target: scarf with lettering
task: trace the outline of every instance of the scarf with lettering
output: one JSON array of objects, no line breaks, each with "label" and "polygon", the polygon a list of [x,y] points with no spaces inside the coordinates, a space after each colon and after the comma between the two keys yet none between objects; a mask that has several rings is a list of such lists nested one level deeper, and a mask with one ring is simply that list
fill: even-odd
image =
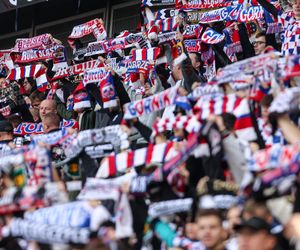
[{"label": "scarf with lettering", "polygon": [[110,144],[113,145],[115,150],[118,151],[121,149],[126,149],[129,145],[128,139],[128,135],[121,129],[120,125],[112,125],[114,126],[109,126],[99,129],[94,129],[82,131],[77,135],[74,135],[73,139],[65,141],[63,144],[65,155],[69,158],[74,158],[86,147],[94,145]]},{"label": "scarf with lettering", "polygon": [[[55,45],[55,46],[48,48],[40,50],[34,49],[23,51],[22,53],[18,54],[15,53],[13,56],[15,64],[16,63],[26,63],[44,60],[48,60],[61,57],[62,56],[64,57],[64,46],[60,45]],[[64,62],[65,60],[66,62],[66,58],[64,58]]]},{"label": "scarf with lettering", "polygon": [[217,2],[209,0],[210,1],[198,0],[188,0],[187,3],[182,3],[182,0],[176,0],[176,7],[177,9],[192,10],[203,9],[216,8],[221,7],[228,6],[232,5],[232,2],[227,0],[221,0]]},{"label": "scarf with lettering", "polygon": [[[19,136],[21,136],[33,134],[43,134],[43,130],[42,123],[20,123],[18,127],[14,129],[14,135]],[[78,129],[78,122],[74,120],[63,120],[60,124],[60,128],[71,128]]]},{"label": "scarf with lettering", "polygon": [[45,49],[53,46],[57,44],[57,41],[53,38],[51,34],[44,34],[30,38],[26,38],[16,39],[16,42],[14,47],[12,50],[12,52],[16,52],[20,53],[27,50],[34,49]]},{"label": "scarf with lettering", "polygon": [[145,114],[149,114],[155,111],[158,111],[164,108],[173,104],[174,104],[177,94],[178,87],[173,87],[157,94],[140,100],[125,104],[124,107],[124,119],[131,119]]},{"label": "scarf with lettering", "polygon": [[176,1],[177,0],[142,0],[142,6],[146,6],[150,7],[155,6],[162,6],[171,5],[175,5]]},{"label": "scarf with lettering", "polygon": [[93,34],[97,41],[106,39],[107,35],[102,19],[96,18],[98,19],[95,19],[80,25],[74,27],[71,34],[70,34],[68,38],[68,42],[71,48],[75,49],[75,40],[76,40],[88,35]]},{"label": "scarf with lettering", "polygon": [[98,83],[104,80],[108,77],[109,73],[109,72],[106,71],[104,67],[99,67],[101,68],[97,68],[85,71],[84,75],[83,84],[85,86],[90,83],[94,83],[96,82]]},{"label": "scarf with lettering", "polygon": [[186,212],[190,211],[193,202],[193,198],[187,198],[183,199],[179,199],[166,201],[157,202],[153,203],[149,206],[148,213],[148,214],[152,219],[163,216],[170,215],[177,213]]},{"label": "scarf with lettering", "polygon": [[7,77],[7,79],[11,81],[15,80],[19,80],[24,78],[33,77],[36,81],[37,87],[39,91],[44,92],[45,92],[48,85],[48,81],[46,73],[46,69],[41,65],[39,64],[37,65],[29,65],[21,67],[17,67],[11,70],[10,71]]},{"label": "scarf with lettering", "polygon": [[226,182],[225,181],[209,179],[208,177],[204,177],[198,182],[197,187],[197,195],[204,198],[203,199],[199,204],[204,209],[206,204],[202,203],[209,200],[214,208],[223,209],[228,209],[234,205],[236,205],[238,201],[238,197],[237,196],[239,189],[238,185],[234,183]]},{"label": "scarf with lettering", "polygon": [[87,177],[86,183],[85,183],[83,188],[77,197],[78,200],[106,200],[111,199],[117,201],[119,198],[120,189],[124,184],[128,183],[130,184],[133,178],[137,176],[138,175],[134,172],[136,171],[131,171],[131,172],[121,176],[110,179],[88,178]]},{"label": "scarf with lettering", "polygon": [[135,150],[131,150],[126,152],[123,152],[106,157],[100,166],[98,171],[96,175],[97,178],[103,178],[112,177],[119,173],[123,173],[132,168],[145,165],[160,165],[169,159],[174,155],[175,151],[173,147],[173,142],[164,143],[155,145],[151,144],[150,143],[148,147]]},{"label": "scarf with lettering", "polygon": [[66,226],[51,225],[40,223],[35,222],[30,220],[17,218],[13,218],[12,222],[9,224],[8,229],[9,236],[16,237],[21,237],[27,240],[33,240],[41,243],[52,244],[54,243],[59,244],[87,244],[90,240],[90,233],[89,229],[85,228],[68,227]]}]

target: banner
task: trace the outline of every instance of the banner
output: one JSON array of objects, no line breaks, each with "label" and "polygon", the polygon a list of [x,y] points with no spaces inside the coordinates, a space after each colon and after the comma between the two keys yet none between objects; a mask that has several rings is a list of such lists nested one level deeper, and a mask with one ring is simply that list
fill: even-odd
[{"label": "banner", "polygon": [[140,100],[125,104],[124,107],[124,119],[130,119],[144,115],[150,114],[153,112],[158,111],[168,106],[170,106],[174,104],[177,94],[178,87],[173,87],[154,95]]}]

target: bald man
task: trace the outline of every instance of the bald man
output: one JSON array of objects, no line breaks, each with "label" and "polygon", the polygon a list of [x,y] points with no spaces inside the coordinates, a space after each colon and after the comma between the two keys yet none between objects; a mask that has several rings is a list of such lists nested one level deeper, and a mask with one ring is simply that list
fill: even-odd
[{"label": "bald man", "polygon": [[49,112],[51,113],[46,113],[43,117],[42,123],[43,127],[43,130],[45,134],[53,132],[60,130],[60,120],[59,116],[55,113]]},{"label": "bald man", "polygon": [[39,107],[39,115],[41,119],[42,123],[43,121],[43,120],[46,114],[50,113],[54,113],[57,114],[57,105],[55,100],[47,99],[42,101]]}]

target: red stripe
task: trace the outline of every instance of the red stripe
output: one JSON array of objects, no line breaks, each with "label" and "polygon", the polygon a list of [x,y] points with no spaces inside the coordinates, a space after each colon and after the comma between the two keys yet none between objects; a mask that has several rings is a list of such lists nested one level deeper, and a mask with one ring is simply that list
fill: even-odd
[{"label": "red stripe", "polygon": [[233,110],[235,110],[240,104],[243,99],[241,98],[237,98],[234,104]]},{"label": "red stripe", "polygon": [[127,169],[133,167],[133,151],[129,151],[127,154],[127,168],[126,166]]},{"label": "red stripe", "polygon": [[145,164],[149,164],[151,162],[153,151],[154,146],[153,144],[149,144],[146,155]]},{"label": "red stripe", "polygon": [[108,158],[109,172],[109,176],[115,176],[116,174],[116,161],[115,156],[109,156]]},{"label": "red stripe", "polygon": [[214,114],[215,113],[214,106],[215,102],[214,99],[211,99],[209,102],[209,112],[210,114]]},{"label": "red stripe", "polygon": [[222,113],[226,113],[227,112],[227,108],[228,98],[225,94],[223,101],[222,109]]},{"label": "red stripe", "polygon": [[173,142],[169,142],[171,143],[167,143],[164,154],[164,159],[165,159],[170,150],[173,146]]}]

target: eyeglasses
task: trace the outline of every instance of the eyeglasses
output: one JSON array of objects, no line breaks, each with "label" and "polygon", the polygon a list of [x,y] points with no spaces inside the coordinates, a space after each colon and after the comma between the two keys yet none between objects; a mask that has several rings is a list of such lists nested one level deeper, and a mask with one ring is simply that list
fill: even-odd
[{"label": "eyeglasses", "polygon": [[266,42],[260,41],[254,41],[256,42],[252,42],[253,47],[254,46],[259,45],[266,44]]}]

